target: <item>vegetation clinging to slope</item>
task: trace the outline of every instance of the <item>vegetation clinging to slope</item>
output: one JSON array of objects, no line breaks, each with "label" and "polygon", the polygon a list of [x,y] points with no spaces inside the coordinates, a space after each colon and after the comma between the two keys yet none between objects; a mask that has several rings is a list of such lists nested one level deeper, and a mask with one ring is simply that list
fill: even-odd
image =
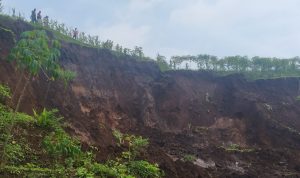
[{"label": "vegetation clinging to slope", "polygon": [[[41,72],[50,80],[61,79],[65,81],[65,84],[75,76],[73,72],[62,69],[58,62],[60,54],[59,48],[60,44],[58,41],[49,39],[45,31],[34,30],[32,31],[26,31],[21,34],[21,39],[11,51],[10,58],[11,61],[15,61],[18,69],[22,71],[16,90],[18,90],[19,85],[24,77],[25,79],[25,83],[21,89],[21,93],[18,99],[15,109],[14,113],[11,117],[11,123],[6,131],[8,135],[10,135],[14,126],[15,118],[25,94],[25,92],[28,86]],[[7,161],[4,155],[7,154],[7,147],[9,139],[10,138],[6,137],[4,143],[3,153],[2,157],[1,168],[2,168],[6,165]],[[14,96],[16,96],[16,92],[15,90]]]},{"label": "vegetation clinging to slope", "polygon": [[[73,72],[64,70],[59,64],[58,61],[60,54],[59,48],[60,42],[48,38],[46,31],[40,30],[34,30],[21,33],[21,39],[12,50],[9,59],[16,62],[14,63],[21,72],[21,76],[17,85],[22,84],[21,80],[26,79],[25,83],[19,97],[17,105],[14,110],[4,105],[11,95],[7,86],[0,85],[0,96],[2,104],[0,106],[0,123],[1,127],[0,132],[1,137],[0,142],[0,149],[2,153],[1,162],[0,174],[4,176],[55,177],[146,177],[161,177],[163,174],[156,164],[152,164],[143,160],[136,159],[135,155],[149,144],[147,140],[145,143],[143,138],[130,135],[125,136],[130,144],[129,150],[123,152],[119,157],[102,164],[95,162],[95,154],[96,150],[90,149],[90,152],[85,152],[81,150],[80,142],[70,137],[61,126],[60,121],[62,119],[57,117],[57,110],[49,111],[45,109],[40,113],[34,110],[34,116],[31,116],[17,112],[28,85],[33,79],[43,75],[50,81],[58,79],[62,79],[66,83],[75,76]],[[144,145],[139,145],[142,140]],[[127,144],[121,147],[126,148]]]},{"label": "vegetation clinging to slope", "polygon": [[[120,156],[115,159],[109,160],[105,163],[98,163],[95,159],[95,154],[98,150],[92,146],[88,151],[83,151],[79,141],[73,138],[66,133],[61,125],[62,118],[57,116],[58,109],[49,111],[45,109],[40,112],[34,111],[34,117],[23,113],[17,113],[15,117],[10,117],[15,114],[12,109],[4,105],[4,100],[0,105],[0,149],[7,162],[4,167],[0,167],[0,176],[37,177],[80,177],[84,178],[91,177],[101,177],[132,178],[136,177],[145,178],[157,178],[162,176],[163,174],[158,167],[158,165],[150,163],[146,161],[137,159],[137,156],[148,146],[148,140],[141,137],[130,135],[124,135],[118,131],[120,137],[117,138],[125,141],[118,142],[124,150]],[[0,91],[0,98],[8,97],[6,89]],[[6,132],[13,122],[14,123],[12,132]],[[8,88],[0,84],[0,88]],[[4,143],[8,140],[7,144]]]}]

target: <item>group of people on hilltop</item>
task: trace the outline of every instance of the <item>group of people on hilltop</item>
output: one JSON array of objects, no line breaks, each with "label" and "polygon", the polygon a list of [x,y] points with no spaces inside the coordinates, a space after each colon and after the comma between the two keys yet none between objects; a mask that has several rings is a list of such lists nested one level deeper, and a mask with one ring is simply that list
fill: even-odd
[{"label": "group of people on hilltop", "polygon": [[42,21],[42,17],[41,12],[40,10],[38,13],[36,13],[37,11],[35,8],[33,11],[32,9],[31,16],[31,22],[33,23],[37,23],[42,24],[43,22],[45,26],[48,26],[49,24],[49,17],[47,16],[44,17]]},{"label": "group of people on hilltop", "polygon": [[[41,12],[40,10],[37,14],[36,11],[37,13],[36,7],[33,11],[32,9],[31,16],[31,22],[33,23],[37,23],[42,24],[47,27],[49,26],[49,17],[47,16],[44,17],[42,21],[42,17]],[[78,36],[79,32],[77,28],[75,28],[72,32],[72,36],[74,39],[78,39]]]}]

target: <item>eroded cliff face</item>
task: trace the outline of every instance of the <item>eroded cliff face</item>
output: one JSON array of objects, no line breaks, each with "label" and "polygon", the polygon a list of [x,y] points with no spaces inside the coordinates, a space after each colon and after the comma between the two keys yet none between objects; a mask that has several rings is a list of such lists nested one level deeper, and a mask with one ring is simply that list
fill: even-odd
[{"label": "eroded cliff face", "polygon": [[[300,104],[295,99],[299,94],[299,79],[293,78],[268,80],[248,81],[239,75],[219,77],[207,72],[185,71],[173,71],[162,73],[154,62],[136,61],[127,57],[119,57],[108,50],[83,47],[73,44],[62,42],[61,57],[61,64],[66,68],[77,72],[77,76],[66,88],[62,82],[48,82],[42,74],[32,82],[27,91],[21,110],[31,114],[33,108],[58,108],[68,124],[67,130],[80,138],[83,142],[100,147],[99,159],[106,159],[108,155],[114,152],[114,144],[110,129],[117,128],[124,132],[130,132],[150,138],[151,144],[148,153],[144,156],[159,163],[166,173],[166,177],[263,177],[300,176],[300,119]],[[21,74],[15,69],[13,64],[4,61],[14,44],[9,32],[0,29],[0,46],[1,50],[0,73],[0,83],[6,83],[14,90]],[[0,26],[6,29],[10,29],[15,33],[17,38],[21,32],[32,27],[21,22],[0,20]],[[195,155],[198,159],[193,163],[184,163],[181,159],[186,155]],[[234,145],[239,145],[238,149],[229,150]]]}]

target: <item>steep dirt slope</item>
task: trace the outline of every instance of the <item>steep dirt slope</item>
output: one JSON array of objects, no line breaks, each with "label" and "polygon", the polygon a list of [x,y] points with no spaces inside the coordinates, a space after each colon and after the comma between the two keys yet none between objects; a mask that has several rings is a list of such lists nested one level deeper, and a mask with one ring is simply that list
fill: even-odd
[{"label": "steep dirt slope", "polygon": [[[104,159],[115,151],[111,133],[111,128],[117,128],[123,131],[142,135],[149,138],[152,143],[146,156],[151,160],[159,163],[166,173],[166,177],[285,177],[300,177],[300,119],[300,103],[295,100],[299,94],[299,79],[295,78],[251,81],[246,81],[241,75],[235,75],[224,77],[218,77],[206,72],[176,71],[162,73],[153,62],[145,62],[135,61],[127,57],[119,57],[107,50],[97,50],[63,42],[61,62],[65,68],[76,71],[77,77],[66,89],[61,82],[48,82],[42,75],[29,85],[21,110],[31,113],[33,108],[58,108],[68,122],[68,130],[83,141],[100,147],[99,159]],[[13,65],[1,59],[0,64],[0,82],[7,84],[14,89],[20,76],[19,72],[14,69]],[[5,59],[14,42],[11,33],[0,29],[0,38],[1,58]],[[0,27],[13,30],[17,37],[23,30],[33,28],[21,22],[0,19]],[[193,155],[197,157],[194,163],[184,162],[180,159],[187,155]]]}]

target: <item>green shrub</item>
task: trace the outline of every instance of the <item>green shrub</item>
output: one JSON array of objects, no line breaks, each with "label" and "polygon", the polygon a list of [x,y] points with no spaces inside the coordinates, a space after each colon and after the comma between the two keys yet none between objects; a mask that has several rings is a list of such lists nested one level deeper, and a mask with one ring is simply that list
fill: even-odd
[{"label": "green shrub", "polygon": [[32,178],[49,177],[67,177],[67,175],[65,175],[64,170],[58,169],[56,169],[42,168],[36,165],[31,163],[27,163],[26,165],[18,166],[5,166],[4,169],[1,170],[1,172],[9,173],[11,177],[28,177]]},{"label": "green shrub", "polygon": [[129,168],[129,172],[134,175],[138,175],[138,177],[143,178],[159,178],[163,176],[163,173],[159,168],[157,164],[152,164],[146,161],[142,161],[144,160],[140,161],[134,161],[130,162],[128,168]]},{"label": "green shrub", "polygon": [[127,165],[129,163],[127,162],[123,162],[125,163],[119,162],[122,160],[117,159],[116,161],[114,160],[110,160],[106,163],[107,167],[109,167],[111,170],[110,174],[111,172],[112,174],[108,176],[106,177],[126,178],[134,178],[137,176],[132,175],[129,173],[129,169]]},{"label": "green shrub", "polygon": [[[16,113],[16,114],[15,118],[11,117],[10,119],[15,119],[14,122],[14,123],[21,124],[30,124],[35,122],[34,118],[33,117],[28,115],[24,113]],[[14,113],[10,113],[11,115]]]},{"label": "green shrub", "polygon": [[237,144],[230,144],[227,148],[228,151],[233,150],[231,151],[238,150],[240,149],[240,146]]},{"label": "green shrub", "polygon": [[124,135],[124,138],[123,138],[127,143],[128,147],[128,151],[123,152],[122,156],[130,161],[135,159],[140,153],[142,151],[146,148],[148,147],[149,143],[148,139],[144,139],[144,138],[140,136],[130,135]]},{"label": "green shrub", "polygon": [[194,155],[186,154],[188,155],[184,155],[183,160],[186,162],[192,162],[196,161],[197,157]]},{"label": "green shrub", "polygon": [[124,145],[124,138],[123,140],[124,135],[119,131],[117,130],[113,130],[113,132],[112,132],[114,137],[118,140],[117,141],[118,146],[122,145],[123,143]]},{"label": "green shrub", "polygon": [[45,137],[43,141],[43,145],[46,151],[51,155],[57,158],[64,157],[71,157],[80,156],[78,155],[82,153],[81,151],[81,148],[78,142],[73,140],[72,139],[72,138],[65,133],[63,132],[54,132],[49,135]]},{"label": "green shrub", "polygon": [[11,98],[11,92],[9,87],[5,85],[0,84],[0,102],[3,103],[4,103],[5,99],[7,98]]},{"label": "green shrub", "polygon": [[7,110],[8,108],[1,104],[0,105],[0,129],[1,133],[4,133],[4,131],[11,122],[11,113]]},{"label": "green shrub", "polygon": [[[12,177],[69,177],[88,178],[97,177],[110,178],[114,177],[119,178],[155,178],[162,177],[163,173],[159,168],[157,164],[152,164],[143,160],[135,160],[148,145],[149,141],[140,136],[128,135],[115,130],[114,134],[118,139],[119,145],[126,149],[120,156],[112,160],[108,160],[106,163],[100,164],[95,161],[95,155],[91,152],[85,152],[81,150],[81,146],[79,142],[68,135],[61,127],[56,116],[57,110],[48,111],[45,109],[40,113],[34,112],[34,117],[21,113],[16,113],[14,128],[18,128],[26,133],[28,128],[34,128],[31,126],[37,126],[43,129],[38,129],[42,140],[38,144],[42,143],[42,151],[39,146],[34,148],[30,147],[31,144],[25,145],[22,143],[27,143],[27,137],[22,134],[18,134],[14,139],[14,132],[9,133],[5,132],[5,128],[9,125],[12,118],[13,111],[6,108],[0,104],[0,133],[5,139],[0,138],[0,141],[4,140],[8,141],[5,147],[5,156],[6,164],[0,168],[0,174],[4,173]],[[31,124],[30,127],[19,127],[22,123]],[[41,156],[45,156],[48,160],[37,161]],[[26,160],[27,164],[22,164]]]},{"label": "green shrub", "polygon": [[159,54],[157,54],[156,61],[157,64],[162,72],[169,70],[171,70],[171,69],[166,60],[166,57]]},{"label": "green shrub", "polygon": [[57,115],[58,110],[56,109],[54,109],[50,111],[48,111],[44,108],[42,112],[39,114],[34,110],[33,109],[34,115],[34,117],[36,120],[37,125],[40,127],[48,129],[60,129],[59,122],[62,118],[57,118],[56,113]]},{"label": "green shrub", "polygon": [[1,85],[0,83],[0,96],[2,97],[6,97],[10,98],[11,94],[10,88],[8,86],[4,85]]},{"label": "green shrub", "polygon": [[22,146],[14,141],[13,141],[10,143],[5,145],[5,156],[8,161],[13,164],[19,163],[23,161],[25,158],[25,154],[23,150]]},{"label": "green shrub", "polygon": [[76,172],[76,176],[79,178],[94,178],[94,174],[89,172],[85,167],[80,167],[78,168],[77,168]]},{"label": "green shrub", "polygon": [[101,177],[105,178],[108,177],[118,177],[118,173],[113,169],[111,168],[113,167],[107,166],[109,165],[95,163],[94,165],[93,163],[92,169],[92,173],[93,171],[95,175]]},{"label": "green shrub", "polygon": [[[114,160],[109,161],[107,165],[111,168],[112,171],[108,172],[109,173],[118,175],[114,177],[123,177],[119,175],[124,175],[135,177],[144,178],[155,178],[162,177],[164,172],[160,170],[157,164],[152,164],[146,161],[142,160],[136,160],[136,159],[140,154],[145,149],[148,147],[149,143],[148,139],[146,139],[140,136],[131,135],[127,134],[123,134],[120,132],[114,129],[113,134],[117,140],[118,145],[126,148],[127,146],[127,150],[123,151],[121,155],[121,158],[117,158],[116,161],[112,161]],[[106,170],[105,167],[100,167],[105,170]]]}]

